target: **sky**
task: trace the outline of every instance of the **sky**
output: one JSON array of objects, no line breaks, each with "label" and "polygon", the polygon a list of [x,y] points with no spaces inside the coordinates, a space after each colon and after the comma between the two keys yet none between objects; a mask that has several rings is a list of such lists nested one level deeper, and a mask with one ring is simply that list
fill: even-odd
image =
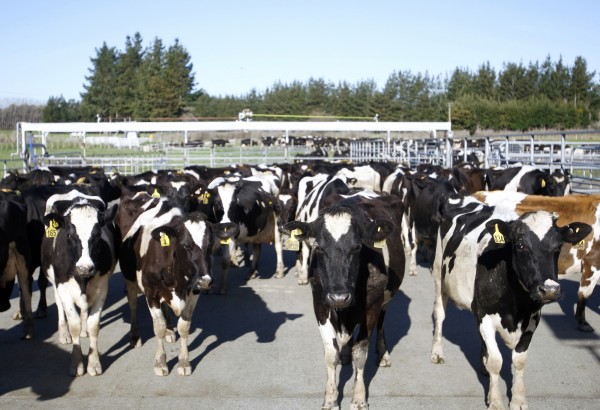
[{"label": "sky", "polygon": [[507,63],[543,62],[549,55],[554,63],[561,57],[566,65],[571,66],[578,55],[586,60],[589,72],[600,73],[600,30],[597,19],[600,14],[600,3],[596,0],[501,0],[460,0],[448,1],[414,0],[366,1],[338,0],[266,1],[103,0],[94,2],[77,0],[41,0],[19,1],[1,0],[2,21],[0,29],[0,105],[11,103],[45,103],[51,97],[80,100],[92,65],[91,60],[104,43],[120,51],[124,50],[126,37],[139,32],[146,48],[158,37],[167,48],[177,40],[191,55],[197,90],[201,89],[214,96],[242,96],[254,89],[260,93],[278,82],[288,84],[297,81],[306,84],[311,77],[336,84],[344,81],[350,84],[372,79],[380,89],[394,72],[409,71],[413,73],[448,76],[458,67],[474,71],[487,62],[498,72]]}]

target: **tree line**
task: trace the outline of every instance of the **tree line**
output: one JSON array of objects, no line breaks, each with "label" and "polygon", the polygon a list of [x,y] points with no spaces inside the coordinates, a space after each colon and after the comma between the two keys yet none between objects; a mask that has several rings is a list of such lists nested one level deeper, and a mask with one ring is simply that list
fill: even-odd
[{"label": "tree line", "polygon": [[[584,57],[576,57],[572,65],[565,64],[561,56],[556,62],[549,56],[542,62],[506,63],[497,71],[485,62],[474,71],[467,68],[457,68],[449,75],[433,75],[406,70],[392,72],[381,88],[374,80],[363,80],[353,84],[343,81],[336,83],[319,78],[311,78],[306,82],[276,83],[262,91],[254,89],[243,95],[211,95],[200,89],[195,89],[195,76],[189,53],[178,41],[168,47],[157,37],[145,49],[141,35],[127,36],[123,50],[103,44],[90,59],[91,63],[80,101],[66,100],[61,96],[49,98],[41,113],[41,122],[90,121],[140,121],[186,119],[235,119],[245,108],[270,120],[303,119],[330,117],[341,119],[377,119],[383,121],[446,121],[451,117],[453,129],[464,129],[474,133],[480,130],[512,130],[589,128],[598,126],[600,107],[600,85],[596,80],[596,72],[589,71]],[[0,110],[0,128],[14,129],[14,122],[5,125],[5,110],[18,111],[19,106]]]}]

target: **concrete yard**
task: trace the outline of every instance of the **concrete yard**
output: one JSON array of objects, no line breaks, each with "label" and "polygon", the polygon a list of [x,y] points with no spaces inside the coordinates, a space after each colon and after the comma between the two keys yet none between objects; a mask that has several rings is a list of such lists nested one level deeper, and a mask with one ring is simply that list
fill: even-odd
[{"label": "concrete yard", "polygon": [[[164,408],[233,409],[319,409],[322,403],[326,377],[321,340],[313,314],[310,287],[297,285],[293,267],[282,280],[270,278],[275,267],[273,250],[267,246],[261,266],[261,277],[244,285],[245,268],[231,270],[229,295],[202,295],[196,308],[190,339],[190,357],[194,373],[188,377],[176,375],[178,343],[167,345],[167,359],[171,373],[164,378],[153,375],[153,358],[156,347],[151,320],[144,299],[140,298],[140,322],[143,346],[132,351],[128,346],[129,312],[126,302],[123,279],[118,269],[111,281],[111,288],[102,318],[99,344],[104,372],[101,376],[69,377],[70,346],[58,344],[56,311],[53,292],[48,287],[49,313],[48,318],[36,320],[36,339],[31,341],[20,341],[22,325],[11,318],[19,302],[14,291],[11,310],[0,314],[0,404],[4,409],[95,408],[150,409]],[[478,374],[480,343],[473,315],[453,307],[449,309],[444,329],[446,364],[434,365],[429,360],[432,330],[433,282],[428,269],[420,268],[418,276],[407,276],[388,310],[386,331],[392,362],[391,368],[377,368],[372,345],[366,369],[370,409],[484,409],[488,379]],[[588,304],[587,316],[596,333],[585,334],[577,331],[574,314],[579,274],[560,279],[565,295],[562,301],[544,307],[540,326],[533,339],[526,368],[525,379],[530,409],[600,409],[600,290],[596,289]],[[343,366],[339,372],[342,410],[350,407],[352,383],[352,366]],[[503,381],[511,380],[509,351],[504,349]],[[294,254],[286,252],[286,266],[293,266]],[[84,355],[87,356],[87,339],[83,339]],[[34,295],[35,308],[39,295],[37,290]]]}]

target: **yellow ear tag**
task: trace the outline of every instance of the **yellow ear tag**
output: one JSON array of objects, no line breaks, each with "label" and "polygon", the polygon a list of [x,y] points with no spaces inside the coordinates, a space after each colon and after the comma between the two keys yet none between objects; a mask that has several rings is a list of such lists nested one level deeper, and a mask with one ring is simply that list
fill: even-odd
[{"label": "yellow ear tag", "polygon": [[585,241],[584,239],[577,243],[572,245],[572,248],[575,249],[580,250],[584,250],[585,248]]},{"label": "yellow ear tag", "polygon": [[498,224],[495,224],[495,231],[493,235],[493,240],[494,238],[495,243],[500,244],[505,244],[505,240],[503,235],[499,230]]},{"label": "yellow ear tag", "polygon": [[545,188],[546,184],[546,182],[543,178],[541,181],[541,187],[544,188]]},{"label": "yellow ear tag", "polygon": [[154,198],[160,198],[161,196],[156,187],[151,195]]},{"label": "yellow ear tag", "polygon": [[294,236],[298,235],[302,235],[302,231],[299,229],[295,229],[290,232],[290,238],[288,238],[284,244],[283,248],[286,250],[293,251],[299,251],[300,249],[300,244],[299,240]]},{"label": "yellow ear tag", "polygon": [[166,233],[162,232],[160,234],[160,241],[161,247],[169,247],[170,245],[170,239],[168,235]]},{"label": "yellow ear tag", "polygon": [[58,224],[55,220],[51,220],[50,219],[48,229],[47,227],[45,231],[47,239],[48,238],[53,238],[57,236]]},{"label": "yellow ear tag", "polygon": [[[224,239],[220,240],[220,243],[224,245],[228,245],[232,243],[232,239],[230,238],[226,238],[228,239]],[[227,231],[227,228],[225,228],[224,231]]]},{"label": "yellow ear tag", "polygon": [[204,192],[203,194],[199,195],[198,199],[205,205],[207,205],[209,201],[210,196],[211,196],[209,192]]},{"label": "yellow ear tag", "polygon": [[[386,243],[386,239],[382,239],[382,240],[374,242],[374,248],[378,248],[381,249],[385,247]],[[378,227],[377,230],[377,232],[379,232],[381,231],[381,227]]]},{"label": "yellow ear tag", "polygon": [[79,184],[77,185],[85,183],[85,177],[81,177],[76,181],[76,184]]}]

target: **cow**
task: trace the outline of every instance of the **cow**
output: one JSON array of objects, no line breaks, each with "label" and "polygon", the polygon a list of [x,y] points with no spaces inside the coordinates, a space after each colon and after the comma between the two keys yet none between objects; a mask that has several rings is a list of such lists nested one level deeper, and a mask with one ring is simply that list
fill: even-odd
[{"label": "cow", "polygon": [[322,409],[339,409],[336,376],[336,367],[340,362],[347,363],[351,357],[356,373],[353,389],[352,408],[368,409],[364,372],[371,335],[377,327],[377,344],[376,352],[379,366],[386,367],[391,365],[383,329],[384,320],[387,304],[398,290],[404,277],[405,262],[400,230],[403,208],[401,200],[393,196],[375,197],[358,194],[347,197],[334,196],[333,205],[322,209],[317,218],[310,222],[292,221],[285,225],[285,230],[311,245],[312,251],[309,273],[314,309],[323,344],[327,376],[325,395]]},{"label": "cow", "polygon": [[102,309],[108,292],[108,283],[117,262],[116,249],[118,238],[113,221],[116,206],[106,213],[104,203],[100,197],[91,197],[84,195],[56,195],[49,197],[47,205],[48,212],[44,216],[45,233],[41,245],[41,271],[52,284],[56,297],[56,304],[58,312],[59,343],[73,343],[70,370],[71,377],[84,375],[84,366],[80,338],[89,335],[90,340],[87,370],[88,375],[99,375],[103,372],[98,350],[98,339]]},{"label": "cow", "polygon": [[530,342],[541,317],[541,310],[544,304],[557,300],[562,292],[557,281],[558,257],[563,243],[577,243],[587,236],[592,229],[588,224],[577,222],[561,227],[556,225],[556,216],[546,211],[529,212],[520,216],[482,203],[471,197],[450,197],[443,209],[432,273],[435,283],[434,316],[434,330],[431,357],[432,362],[437,364],[445,362],[442,344],[442,328],[447,300],[451,299],[458,308],[471,310],[475,317],[482,341],[481,360],[483,371],[491,376],[487,398],[489,408],[498,409],[504,408],[499,383],[502,358],[495,336],[497,331],[512,352],[513,377],[511,409],[527,409],[524,380],[524,369]]},{"label": "cow", "polygon": [[557,176],[552,176],[546,171],[533,166],[520,166],[504,169],[488,169],[486,173],[486,186],[488,191],[503,190],[514,192],[520,192],[534,195],[557,196],[561,196],[565,195],[566,186],[557,185]]},{"label": "cow", "polygon": [[31,277],[33,273],[33,267],[31,261],[29,243],[25,228],[26,224],[26,211],[25,206],[18,195],[12,192],[0,192],[0,312],[6,311],[11,308],[10,299],[16,278],[21,289],[20,296],[20,311],[24,320],[24,326],[22,339],[32,339],[34,335],[33,317],[31,303],[32,294],[31,283]]},{"label": "cow", "polygon": [[[298,197],[298,203],[295,218],[296,221],[305,222],[310,222],[316,219],[327,197],[336,194],[348,194],[350,190],[346,173],[342,172],[334,175],[322,173],[302,178],[299,182]],[[308,265],[311,249],[301,241],[298,257],[296,263],[296,273],[298,277],[298,284],[303,285],[308,284]]]},{"label": "cow", "polygon": [[178,375],[190,375],[192,369],[189,361],[188,340],[192,316],[200,292],[208,290],[212,284],[211,263],[213,249],[220,241],[229,239],[239,232],[236,224],[213,224],[205,220],[204,216],[197,212],[183,213],[179,208],[171,206],[167,198],[154,198],[143,191],[131,197],[122,198],[116,219],[123,237],[119,258],[126,281],[129,305],[131,310],[131,347],[141,346],[137,322],[137,293],[142,292],[145,296],[149,307],[158,344],[154,362],[154,373],[158,376],[167,376],[168,371],[164,341],[175,342],[174,334],[168,327],[168,318],[162,308],[163,304],[167,305],[178,317],[177,329],[181,339],[178,366],[177,371]]},{"label": "cow", "polygon": [[223,243],[221,260],[222,276],[219,293],[226,294],[228,290],[228,276],[236,244],[253,244],[253,255],[251,267],[245,279],[249,280],[258,276],[258,267],[260,256],[261,244],[273,243],[276,254],[276,265],[275,278],[282,278],[284,274],[283,251],[278,225],[279,204],[277,199],[279,194],[279,190],[276,176],[270,175],[256,175],[243,178],[239,177],[217,178],[210,183],[206,191],[201,194],[208,207],[208,211],[204,210],[204,214],[209,214],[214,222],[239,224],[239,235],[234,238]]},{"label": "cow", "polygon": [[577,329],[583,332],[594,332],[593,328],[587,321],[585,317],[586,304],[600,278],[600,194],[590,195],[570,195],[562,197],[553,197],[529,195],[502,191],[495,191],[491,192],[480,192],[473,195],[490,206],[503,207],[520,215],[533,210],[542,210],[558,213],[558,224],[562,225],[577,221],[582,221],[592,225],[593,231],[583,241],[573,246],[565,245],[561,251],[558,265],[558,274],[581,273],[580,286],[578,292],[578,300],[575,315],[577,323]]}]

